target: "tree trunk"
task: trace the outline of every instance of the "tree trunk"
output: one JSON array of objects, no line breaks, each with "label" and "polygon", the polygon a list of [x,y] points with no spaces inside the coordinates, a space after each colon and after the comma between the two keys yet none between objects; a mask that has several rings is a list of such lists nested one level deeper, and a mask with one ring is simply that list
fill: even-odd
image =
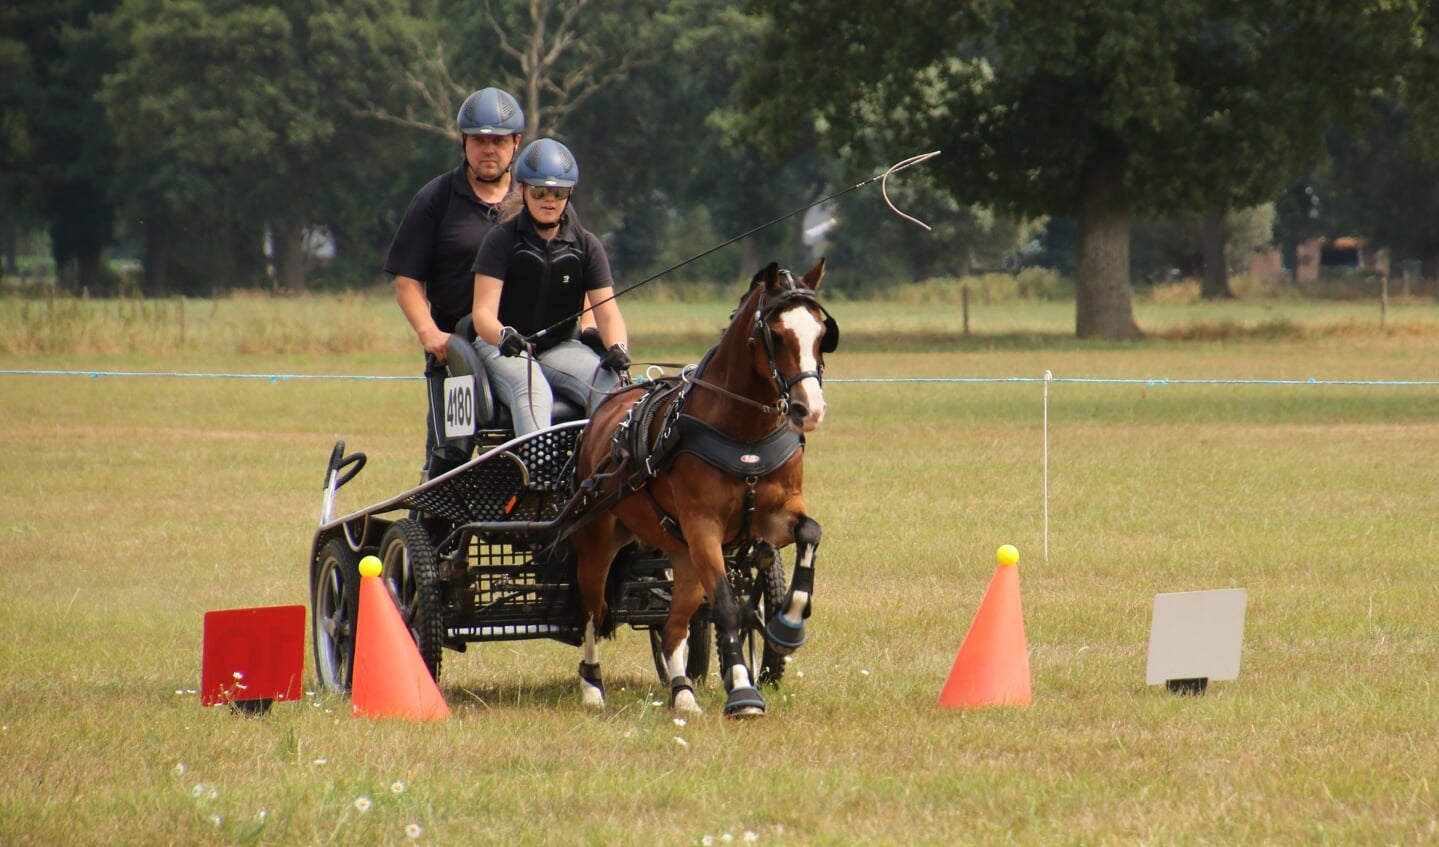
[{"label": "tree trunk", "polygon": [[277,286],[284,292],[293,294],[307,291],[304,247],[305,233],[303,226],[287,221],[272,223],[271,236],[272,259],[274,264]]},{"label": "tree trunk", "polygon": [[1077,292],[1076,333],[1079,338],[1135,339],[1143,336],[1133,318],[1132,296],[1129,278],[1129,239],[1130,207],[1123,198],[1117,167],[1103,163],[1092,163],[1086,168],[1078,222],[1078,238],[1076,262],[1076,286]]},{"label": "tree trunk", "polygon": [[1201,291],[1201,299],[1208,300],[1235,299],[1229,284],[1226,253],[1228,233],[1224,209],[1214,206],[1206,209],[1203,215],[1203,233],[1202,238],[1203,272]]},{"label": "tree trunk", "polygon": [[168,228],[158,216],[152,214],[145,223],[145,251],[143,273],[143,290],[145,295],[151,297],[162,297],[168,295],[170,288],[170,260],[171,246],[168,241]]},{"label": "tree trunk", "polygon": [[109,296],[113,294],[101,273],[102,263],[101,253],[97,250],[87,250],[76,256],[77,282],[81,291],[88,292],[94,296]]},{"label": "tree trunk", "polygon": [[759,255],[757,242],[753,236],[746,236],[739,241],[740,255],[739,278],[747,283],[762,267]]},{"label": "tree trunk", "polygon": [[4,266],[4,273],[11,276],[19,274],[18,255],[19,225],[14,224],[6,224],[0,231],[0,242],[3,242]]}]

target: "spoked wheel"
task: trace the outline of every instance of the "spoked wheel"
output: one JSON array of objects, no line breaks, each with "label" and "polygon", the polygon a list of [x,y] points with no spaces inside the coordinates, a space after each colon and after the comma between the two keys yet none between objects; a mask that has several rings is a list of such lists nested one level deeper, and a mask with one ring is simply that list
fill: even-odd
[{"label": "spoked wheel", "polygon": [[[785,666],[784,657],[777,653],[764,638],[765,627],[771,616],[779,614],[788,588],[786,575],[779,549],[762,546],[751,559],[734,566],[730,572],[731,583],[741,607],[742,648],[747,665],[755,672],[756,684],[778,685],[783,677]],[[764,568],[765,559],[769,559],[769,566]]]},{"label": "spoked wheel", "polygon": [[322,547],[312,568],[311,600],[312,643],[316,674],[320,685],[327,690],[343,693],[349,691],[352,679],[355,639],[355,624],[358,606],[358,554],[351,550],[343,538],[333,538]]},{"label": "spoked wheel", "polygon": [[430,537],[418,520],[406,518],[393,523],[382,536],[378,555],[382,563],[381,575],[395,600],[402,619],[408,628],[432,677],[438,681],[441,669],[443,642],[437,560]]},{"label": "spoked wheel", "polygon": [[[687,640],[688,647],[685,674],[697,685],[701,684],[710,671],[712,645],[714,644],[713,627],[709,617],[698,612],[691,620]],[[650,632],[651,649],[656,671],[662,683],[667,686],[670,682],[662,646],[662,633],[660,628],[652,628]]]}]

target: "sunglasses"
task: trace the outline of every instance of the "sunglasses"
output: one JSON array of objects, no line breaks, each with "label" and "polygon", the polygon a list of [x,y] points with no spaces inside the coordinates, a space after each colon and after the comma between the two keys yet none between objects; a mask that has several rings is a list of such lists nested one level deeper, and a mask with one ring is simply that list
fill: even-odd
[{"label": "sunglasses", "polygon": [[552,198],[561,200],[566,199],[570,196],[571,189],[566,187],[550,186],[537,186],[527,185],[526,188],[529,196],[537,200],[543,200]]}]

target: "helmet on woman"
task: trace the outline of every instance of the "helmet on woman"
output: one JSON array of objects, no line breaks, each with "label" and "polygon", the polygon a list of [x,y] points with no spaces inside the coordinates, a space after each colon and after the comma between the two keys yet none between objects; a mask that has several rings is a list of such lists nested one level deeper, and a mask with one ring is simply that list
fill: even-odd
[{"label": "helmet on woman", "polygon": [[539,186],[573,187],[579,181],[579,168],[575,157],[565,145],[551,138],[542,138],[528,144],[515,160],[514,169],[515,177],[524,184]]},{"label": "helmet on woman", "polygon": [[457,117],[457,125],[460,132],[466,135],[514,135],[522,132],[525,124],[524,112],[514,97],[508,93],[490,86],[470,94],[462,104]]}]

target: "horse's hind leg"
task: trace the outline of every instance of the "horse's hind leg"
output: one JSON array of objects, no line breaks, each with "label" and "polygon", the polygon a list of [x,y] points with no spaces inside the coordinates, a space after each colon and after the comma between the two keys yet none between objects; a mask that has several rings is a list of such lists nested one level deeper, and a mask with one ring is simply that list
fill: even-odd
[{"label": "horse's hind leg", "polygon": [[765,629],[766,640],[779,655],[790,655],[806,642],[805,621],[810,616],[816,552],[821,539],[821,526],[810,517],[801,514],[793,530],[796,547],[796,562],[790,587],[779,614],[769,617]]},{"label": "horse's hind leg", "polygon": [[581,597],[583,629],[582,656],[578,670],[583,705],[600,710],[606,704],[600,665],[598,639],[602,632],[606,611],[604,590],[611,564],[618,549],[613,517],[603,516],[577,532],[573,538],[577,557],[577,582]]},{"label": "horse's hind leg", "polygon": [[703,712],[694,695],[693,681],[687,676],[688,642],[690,622],[703,600],[704,590],[687,555],[670,554],[669,558],[674,579],[669,614],[663,627],[661,643],[667,675],[671,689],[670,706],[677,712],[699,714]]}]

